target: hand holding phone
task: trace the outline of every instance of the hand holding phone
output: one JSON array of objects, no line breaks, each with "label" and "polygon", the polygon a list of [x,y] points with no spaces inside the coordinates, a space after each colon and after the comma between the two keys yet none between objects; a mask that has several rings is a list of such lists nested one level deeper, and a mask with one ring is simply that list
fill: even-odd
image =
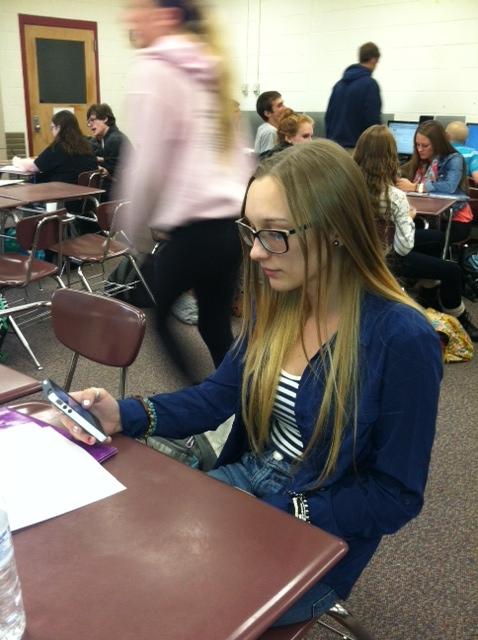
[{"label": "hand holding phone", "polygon": [[99,420],[91,412],[86,409],[64,390],[49,379],[45,379],[42,383],[43,395],[49,402],[88,434],[94,437],[97,441],[101,443],[105,442],[108,438]]}]

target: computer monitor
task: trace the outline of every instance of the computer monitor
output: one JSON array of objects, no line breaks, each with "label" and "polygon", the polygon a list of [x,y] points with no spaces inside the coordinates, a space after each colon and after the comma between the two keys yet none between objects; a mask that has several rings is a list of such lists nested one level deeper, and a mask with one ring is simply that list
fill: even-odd
[{"label": "computer monitor", "polygon": [[395,139],[397,147],[397,151],[399,155],[410,155],[413,153],[414,143],[414,135],[419,122],[413,121],[404,121],[392,120],[388,122],[388,126]]},{"label": "computer monitor", "polygon": [[419,124],[420,124],[424,122],[429,121],[434,119],[434,116],[430,115],[420,115],[419,118]]},{"label": "computer monitor", "polygon": [[465,122],[465,117],[464,115],[458,116],[449,115],[451,116],[440,115],[437,115],[436,114],[435,119],[436,120],[442,124],[445,129],[449,123],[456,121],[460,121]]},{"label": "computer monitor", "polygon": [[469,129],[469,134],[465,145],[474,149],[478,152],[478,123],[467,123],[468,131]]}]

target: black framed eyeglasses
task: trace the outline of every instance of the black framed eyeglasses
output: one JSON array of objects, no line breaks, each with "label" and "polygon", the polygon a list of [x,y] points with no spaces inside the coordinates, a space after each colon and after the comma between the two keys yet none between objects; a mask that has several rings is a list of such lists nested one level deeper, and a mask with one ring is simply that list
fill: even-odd
[{"label": "black framed eyeglasses", "polygon": [[284,230],[274,229],[262,229],[258,231],[255,230],[244,222],[245,218],[242,218],[236,221],[242,239],[248,246],[252,247],[256,238],[257,238],[264,249],[270,253],[279,254],[286,253],[289,249],[289,236],[293,235],[300,231],[308,229],[311,225],[305,225],[297,229]]}]

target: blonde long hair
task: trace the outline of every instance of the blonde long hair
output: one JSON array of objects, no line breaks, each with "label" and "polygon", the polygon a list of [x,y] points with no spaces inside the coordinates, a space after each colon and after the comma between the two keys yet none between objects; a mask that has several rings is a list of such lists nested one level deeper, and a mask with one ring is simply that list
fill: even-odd
[{"label": "blonde long hair", "polygon": [[227,153],[232,150],[236,131],[234,116],[233,95],[233,76],[221,35],[221,30],[217,24],[212,10],[202,0],[153,0],[158,7],[171,7],[181,9],[183,17],[182,26],[184,31],[197,37],[204,45],[208,53],[216,59],[217,65],[218,124],[219,134],[216,144],[220,144],[222,151]]},{"label": "blonde long hair", "polygon": [[[242,412],[252,449],[261,452],[269,440],[271,415],[279,374],[290,348],[300,340],[304,346],[303,329],[311,311],[305,289],[308,258],[306,232],[317,243],[318,263],[322,265],[317,290],[317,306],[323,314],[332,268],[336,268],[341,288],[341,306],[338,330],[333,344],[321,349],[318,365],[308,363],[312,373],[325,372],[325,391],[313,435],[304,452],[306,458],[331,423],[331,440],[326,462],[316,483],[321,483],[335,468],[345,427],[351,419],[355,429],[359,384],[359,344],[361,299],[366,291],[390,300],[417,307],[404,293],[384,262],[383,252],[362,173],[351,157],[340,147],[331,141],[319,140],[306,145],[297,145],[275,156],[260,166],[255,178],[271,177],[283,191],[289,208],[292,226],[298,228],[308,225],[311,229],[299,232],[299,242],[305,261],[304,285],[299,289],[286,292],[276,292],[261,277],[259,266],[249,259],[245,260],[245,304],[241,336],[246,342],[242,398]],[[334,237],[339,237],[342,245],[339,249],[331,244]],[[322,343],[317,317],[318,343]],[[337,256],[332,266],[332,251]]]}]

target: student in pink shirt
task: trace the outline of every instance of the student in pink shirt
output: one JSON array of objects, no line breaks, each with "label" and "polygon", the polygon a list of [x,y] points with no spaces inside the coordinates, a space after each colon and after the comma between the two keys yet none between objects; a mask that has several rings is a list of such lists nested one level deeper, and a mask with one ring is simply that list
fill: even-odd
[{"label": "student in pink shirt", "polygon": [[129,153],[126,160],[122,192],[132,203],[129,217],[123,225],[140,246],[139,237],[153,231],[166,238],[155,260],[154,292],[157,302],[157,328],[165,346],[175,362],[185,373],[189,373],[188,362],[172,335],[168,326],[169,310],[181,293],[193,288],[198,302],[198,329],[210,352],[215,365],[219,365],[233,340],[230,322],[232,300],[241,256],[240,244],[234,220],[239,216],[242,198],[251,170],[235,125],[227,64],[205,9],[196,1],[170,0],[134,0],[128,14],[132,41],[140,50],[131,77],[127,103],[134,150]]}]

